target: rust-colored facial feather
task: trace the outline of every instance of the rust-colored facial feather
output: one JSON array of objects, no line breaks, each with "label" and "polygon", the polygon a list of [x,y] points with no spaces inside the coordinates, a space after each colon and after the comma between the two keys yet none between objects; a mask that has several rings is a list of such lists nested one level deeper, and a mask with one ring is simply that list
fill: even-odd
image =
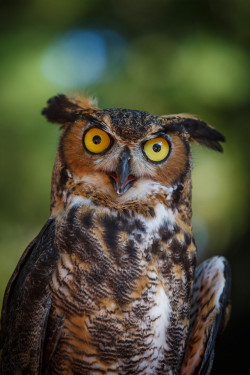
[{"label": "rust-colored facial feather", "polygon": [[[179,136],[174,133],[170,135],[171,149],[171,153],[167,160],[160,164],[155,164],[147,160],[143,154],[142,150],[144,139],[142,137],[136,142],[127,142],[122,138],[116,135],[113,127],[105,127],[114,140],[114,145],[107,151],[106,155],[92,154],[87,151],[83,146],[83,136],[86,129],[95,125],[87,121],[76,121],[73,125],[66,129],[65,133],[62,138],[62,149],[65,160],[70,171],[75,177],[80,178],[86,176],[86,174],[98,171],[100,172],[115,169],[117,165],[117,160],[122,149],[127,146],[131,149],[133,154],[132,167],[132,172],[140,177],[149,177],[156,181],[160,182],[165,185],[169,184],[173,184],[180,174],[184,173],[189,155],[189,148]],[[147,138],[154,137],[147,131]],[[152,127],[156,130],[156,125],[152,123]]]},{"label": "rust-colored facial feather", "polygon": [[[215,149],[221,151],[220,141],[224,141],[224,137],[216,130],[197,118],[186,114],[165,116],[157,116],[149,114],[148,112],[117,108],[113,109],[98,109],[93,101],[84,98],[68,99],[63,94],[49,100],[48,107],[43,110],[43,114],[52,122],[59,122],[62,126],[63,131],[59,146],[59,152],[54,169],[52,185],[52,205],[62,206],[60,202],[63,196],[68,195],[66,184],[69,178],[77,181],[82,180],[84,184],[101,193],[105,192],[116,201],[131,199],[131,193],[141,190],[140,182],[151,180],[164,186],[177,189],[180,184],[184,185],[190,183],[190,173],[192,165],[189,141],[194,141]],[[89,129],[98,127],[107,133],[110,138],[110,146],[103,153],[90,153],[84,145],[84,136]],[[155,163],[145,156],[143,149],[145,142],[156,137],[163,137],[168,143],[170,148],[169,155],[162,161]],[[120,160],[126,156],[127,160],[127,168],[122,187],[117,188],[122,184],[119,174],[122,168]],[[187,187],[183,191],[191,190]]]},{"label": "rust-colored facial feather", "polygon": [[189,160],[190,150],[188,146],[178,135],[174,134],[170,134],[171,144],[171,148],[172,148],[170,156],[164,164],[160,164],[156,169],[157,177],[158,181],[164,184],[172,185],[176,183],[179,177],[184,174],[188,171],[190,167]]}]

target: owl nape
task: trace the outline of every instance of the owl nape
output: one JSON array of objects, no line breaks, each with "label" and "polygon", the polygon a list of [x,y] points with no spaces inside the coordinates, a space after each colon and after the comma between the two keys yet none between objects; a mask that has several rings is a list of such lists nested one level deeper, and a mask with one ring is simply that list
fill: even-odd
[{"label": "owl nape", "polygon": [[61,125],[61,135],[52,176],[50,217],[38,235],[25,250],[7,286],[2,309],[0,339],[0,375],[91,374],[182,375],[193,374],[208,375],[211,371],[216,340],[229,319],[231,277],[229,264],[223,256],[213,257],[196,266],[196,246],[192,231],[191,182],[192,160],[190,141],[221,152],[225,138],[220,132],[199,119],[187,114],[156,116],[146,112],[119,108],[99,109],[94,100],[78,97],[71,99],[59,94],[48,101],[48,105],[42,112],[48,120]]}]

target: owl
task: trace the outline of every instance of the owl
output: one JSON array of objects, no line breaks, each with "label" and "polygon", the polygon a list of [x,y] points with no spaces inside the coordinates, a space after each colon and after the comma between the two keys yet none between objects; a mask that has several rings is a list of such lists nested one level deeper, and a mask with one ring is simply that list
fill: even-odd
[{"label": "owl", "polygon": [[2,309],[0,347],[0,369],[2,375],[33,375],[136,374],[144,375],[209,374],[212,366],[216,338],[228,320],[230,302],[230,268],[224,257],[213,257],[196,268],[196,243],[192,232],[191,183],[192,163],[190,145],[192,141],[222,152],[221,144],[225,139],[221,133],[197,118],[186,114],[158,116],[141,111],[124,109],[99,109],[93,100],[79,97],[71,99],[62,94],[48,100],[48,105],[42,112],[50,122],[59,123],[62,131],[52,176],[50,217],[41,231],[24,252],[7,286]]}]

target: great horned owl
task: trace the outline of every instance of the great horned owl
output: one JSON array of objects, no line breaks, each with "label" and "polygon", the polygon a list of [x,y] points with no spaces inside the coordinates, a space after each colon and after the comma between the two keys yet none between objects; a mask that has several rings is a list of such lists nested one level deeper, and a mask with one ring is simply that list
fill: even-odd
[{"label": "great horned owl", "polygon": [[215,257],[196,267],[196,247],[191,224],[191,174],[192,164],[189,142],[193,141],[222,152],[223,135],[199,119],[186,114],[165,116],[157,116],[141,111],[122,109],[98,109],[94,102],[83,98],[69,99],[62,94],[49,100],[43,112],[49,121],[61,124],[62,131],[52,178],[51,205],[51,216],[41,231],[24,252],[7,287],[3,304],[0,347],[1,353],[1,375],[66,374],[209,374],[212,363],[215,340],[228,315],[230,287],[230,269],[224,257]]}]

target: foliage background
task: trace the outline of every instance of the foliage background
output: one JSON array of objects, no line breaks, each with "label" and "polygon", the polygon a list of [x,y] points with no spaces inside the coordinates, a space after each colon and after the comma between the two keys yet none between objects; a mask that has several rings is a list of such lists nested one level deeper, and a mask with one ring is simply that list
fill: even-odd
[{"label": "foliage background", "polygon": [[143,109],[156,114],[187,112],[196,114],[213,125],[225,134],[227,141],[223,155],[199,147],[193,146],[194,161],[193,184],[194,228],[198,243],[200,260],[215,254],[224,254],[231,262],[233,277],[232,295],[233,307],[231,320],[222,338],[218,341],[213,374],[228,374],[243,373],[248,355],[248,347],[242,340],[250,334],[248,321],[250,312],[249,231],[249,88],[250,2],[243,0],[140,0],[134,1],[102,0],[27,0],[11,1],[4,0],[1,7],[0,66],[1,183],[0,294],[1,301],[8,280],[25,247],[34,237],[48,218],[51,171],[56,151],[59,132],[57,127],[47,123],[40,113],[48,98],[58,93],[86,92],[98,98],[100,107],[126,107],[136,109]]}]

